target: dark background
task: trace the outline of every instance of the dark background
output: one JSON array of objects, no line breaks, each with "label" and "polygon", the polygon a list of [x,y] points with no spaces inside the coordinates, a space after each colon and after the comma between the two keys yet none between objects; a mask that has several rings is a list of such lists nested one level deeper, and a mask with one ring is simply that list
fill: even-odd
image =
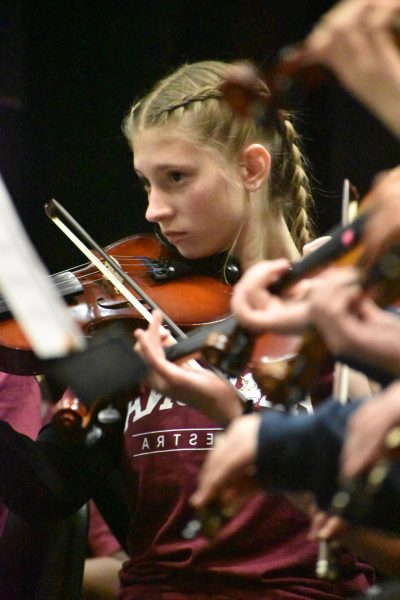
[{"label": "dark background", "polygon": [[[134,98],[140,95],[157,79],[183,62],[211,58],[230,60],[244,58],[254,60],[266,74],[281,47],[302,39],[318,18],[333,2],[305,0],[144,0],[89,2],[3,0],[0,6],[0,168],[28,232],[44,261],[52,272],[84,262],[81,255],[45,215],[42,205],[53,197],[63,204],[100,244],[106,245],[127,235],[150,229],[143,220],[144,196],[133,175],[129,150],[120,130],[121,121]],[[298,124],[313,169],[318,231],[323,233],[340,219],[340,196],[343,178],[348,176],[364,195],[375,173],[400,162],[398,143],[362,107],[335,84],[306,92],[298,107]]]}]

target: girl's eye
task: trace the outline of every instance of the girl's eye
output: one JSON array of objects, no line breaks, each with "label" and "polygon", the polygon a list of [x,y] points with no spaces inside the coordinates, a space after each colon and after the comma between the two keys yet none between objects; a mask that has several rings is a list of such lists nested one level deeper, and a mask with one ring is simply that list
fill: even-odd
[{"label": "girl's eye", "polygon": [[151,187],[150,184],[149,180],[143,177],[139,177],[140,182],[144,190],[147,192],[149,191]]},{"label": "girl's eye", "polygon": [[172,182],[177,183],[181,182],[184,178],[185,177],[184,173],[183,173],[179,171],[173,171],[169,173],[169,177]]}]

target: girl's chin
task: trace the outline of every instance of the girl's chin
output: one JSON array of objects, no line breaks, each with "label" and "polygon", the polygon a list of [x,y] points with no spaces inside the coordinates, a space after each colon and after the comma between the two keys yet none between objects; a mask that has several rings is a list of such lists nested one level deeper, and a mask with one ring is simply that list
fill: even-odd
[{"label": "girl's chin", "polygon": [[220,239],[214,241],[214,243],[210,243],[211,240],[207,240],[206,236],[203,236],[200,243],[194,239],[190,239],[187,237],[181,240],[176,240],[174,245],[178,252],[184,257],[192,260],[206,258],[215,254],[222,252],[224,248],[221,243]]},{"label": "girl's chin", "polygon": [[208,249],[201,250],[199,249],[194,250],[194,249],[189,247],[185,245],[181,245],[177,244],[176,247],[177,251],[185,258],[189,260],[193,260],[206,258],[218,253],[222,251],[219,249],[214,250]]}]

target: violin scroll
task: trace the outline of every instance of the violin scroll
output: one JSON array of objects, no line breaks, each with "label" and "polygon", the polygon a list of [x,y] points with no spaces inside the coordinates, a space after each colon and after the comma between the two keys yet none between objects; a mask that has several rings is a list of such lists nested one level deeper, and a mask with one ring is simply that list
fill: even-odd
[{"label": "violin scroll", "polygon": [[306,91],[314,89],[333,78],[329,71],[322,66],[317,64],[308,65],[304,64],[300,46],[293,45],[285,48],[280,51],[276,64],[265,81],[255,66],[249,62],[237,62],[232,65],[229,75],[220,87],[223,97],[231,109],[233,113],[243,118],[253,117],[261,126],[267,124],[270,118],[278,109],[288,110],[295,107]]},{"label": "violin scroll", "polygon": [[123,395],[115,403],[106,398],[98,400],[90,407],[89,407],[67,391],[64,395],[53,407],[53,415],[51,421],[56,430],[63,436],[73,440],[84,440],[89,446],[105,434],[122,427],[127,404],[127,400]]}]

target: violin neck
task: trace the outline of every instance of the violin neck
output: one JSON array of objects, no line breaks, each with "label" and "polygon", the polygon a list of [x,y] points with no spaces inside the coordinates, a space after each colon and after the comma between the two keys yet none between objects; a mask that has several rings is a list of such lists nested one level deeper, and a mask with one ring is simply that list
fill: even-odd
[{"label": "violin neck", "polygon": [[165,353],[169,361],[176,361],[195,353],[199,352],[202,348],[209,335],[216,332],[229,336],[233,333],[237,325],[237,321],[234,316],[230,316],[225,319],[213,324],[198,328],[189,333],[187,337],[179,341],[175,344],[166,348]]},{"label": "violin neck", "polygon": [[345,226],[337,226],[329,233],[330,239],[316,250],[303,258],[293,265],[291,270],[285,274],[269,287],[270,292],[278,295],[287,289],[292,285],[306,276],[311,274],[318,269],[331,263],[354,250],[360,243],[366,221],[369,216],[368,212],[364,212],[357,217],[352,223]]}]

